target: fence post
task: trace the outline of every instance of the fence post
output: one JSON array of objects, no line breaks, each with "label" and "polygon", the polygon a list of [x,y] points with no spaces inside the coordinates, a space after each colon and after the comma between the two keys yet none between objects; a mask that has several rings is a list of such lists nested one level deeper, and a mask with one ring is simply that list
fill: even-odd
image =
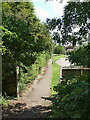
[{"label": "fence post", "polygon": [[83,74],[83,69],[81,69],[81,77]]},{"label": "fence post", "polygon": [[61,82],[62,74],[62,67],[60,67],[60,77],[59,82]]},{"label": "fence post", "polygon": [[17,66],[16,69],[16,73],[17,77],[16,75],[17,79],[16,77],[17,81],[17,98],[19,98],[19,66]]}]

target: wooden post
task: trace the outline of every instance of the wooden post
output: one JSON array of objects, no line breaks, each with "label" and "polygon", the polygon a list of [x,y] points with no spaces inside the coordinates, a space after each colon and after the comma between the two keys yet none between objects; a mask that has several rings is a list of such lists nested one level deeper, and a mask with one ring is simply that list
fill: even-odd
[{"label": "wooden post", "polygon": [[19,98],[19,66],[16,67],[17,80],[17,98]]},{"label": "wooden post", "polygon": [[81,77],[83,74],[83,69],[81,69]]},{"label": "wooden post", "polygon": [[62,67],[60,67],[60,77],[59,82],[61,82],[62,74]]}]

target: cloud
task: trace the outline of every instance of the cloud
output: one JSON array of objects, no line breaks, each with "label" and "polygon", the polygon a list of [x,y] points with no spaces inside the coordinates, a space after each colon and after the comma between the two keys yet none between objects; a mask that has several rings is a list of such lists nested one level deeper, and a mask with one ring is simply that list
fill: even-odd
[{"label": "cloud", "polygon": [[47,17],[48,18],[52,19],[54,17],[61,18],[59,17],[63,16],[64,12],[64,7],[67,3],[68,0],[63,0],[62,4],[61,2],[60,4],[59,0],[57,0],[49,1],[45,3],[45,0],[41,0],[37,1],[38,0],[32,0],[32,2],[33,2],[35,6],[35,10],[37,17],[38,17],[42,20],[40,21],[44,21],[45,23]]},{"label": "cloud", "polygon": [[37,16],[38,17],[42,20],[40,21],[45,21],[46,19],[47,17],[48,19],[49,15],[48,11],[47,11],[44,9],[39,7],[35,7],[35,11]]},{"label": "cloud", "polygon": [[61,4],[59,1],[53,0],[54,1],[49,1],[49,3],[52,7],[53,8],[55,13],[56,13],[60,16],[62,16],[64,13],[64,8],[67,4],[67,1],[69,0],[63,0],[63,2]]}]

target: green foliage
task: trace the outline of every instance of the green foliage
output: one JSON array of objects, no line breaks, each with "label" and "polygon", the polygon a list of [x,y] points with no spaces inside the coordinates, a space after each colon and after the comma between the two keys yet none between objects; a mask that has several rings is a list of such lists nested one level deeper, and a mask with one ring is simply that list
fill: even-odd
[{"label": "green foliage", "polygon": [[[39,19],[37,17],[35,13],[34,7],[32,3],[30,2],[3,2],[2,5],[2,46],[2,77],[3,75],[2,79],[3,87],[7,82],[11,83],[14,78],[16,81],[16,67],[18,66],[22,68],[21,73],[22,73],[20,77],[19,75],[19,78],[22,78],[20,83],[21,89],[26,87],[25,86],[25,85],[21,83],[26,83],[31,80],[33,80],[36,78],[37,74],[41,72],[41,68],[45,65],[45,61],[44,59],[48,60],[48,58],[47,53],[48,51],[50,55],[51,54],[52,44],[52,38],[48,29],[45,23],[41,23]],[[40,56],[45,50],[45,54],[47,57],[40,58]],[[39,63],[37,60],[37,56],[40,61]],[[36,60],[38,64],[37,65],[35,64]],[[41,62],[43,61],[44,63],[42,64]],[[3,91],[6,92],[8,91]],[[30,71],[31,69],[31,73]],[[30,72],[30,76],[29,74]]]},{"label": "green foliage", "polygon": [[87,81],[87,76],[81,76],[83,77],[75,78],[71,79],[67,81],[63,81],[56,86],[55,85],[54,90],[58,93],[54,95],[52,99],[52,103],[53,103],[51,107],[54,113],[52,117],[55,118],[77,118],[75,119],[80,118],[87,118],[87,112],[88,100],[87,102],[88,96],[88,87],[89,83]]},{"label": "green foliage", "polygon": [[[55,18],[51,19],[47,18],[46,23],[49,29],[52,30],[57,29],[57,31],[60,31],[62,24],[62,22],[60,18],[59,19]],[[53,39],[55,43],[60,43],[58,44],[62,43],[62,39],[60,37],[60,33],[58,32],[54,32],[53,35]]]},{"label": "green foliage", "polygon": [[2,104],[4,106],[8,106],[9,102],[10,103],[7,99],[6,101],[6,98],[2,97],[1,101],[0,99],[0,104]]},{"label": "green foliage", "polygon": [[[44,50],[48,47],[50,48],[50,46],[49,46],[51,42],[50,43],[51,39],[51,38],[49,30],[48,30],[42,22],[41,24],[39,18],[38,20],[35,14],[34,8],[31,2],[24,2],[26,3],[20,2],[16,2],[8,3],[10,2],[7,2],[3,3],[2,17],[3,21],[3,26],[9,30],[10,31],[12,31],[16,33],[18,37],[18,40],[14,41],[14,43],[12,47],[11,46],[9,47],[13,48],[11,47],[16,48],[12,50],[16,52],[14,53],[21,53],[21,54],[23,58],[24,61],[24,59],[27,55],[28,53],[28,58],[30,55],[31,59],[34,52],[40,52]],[[9,9],[9,13],[7,12],[8,10],[6,9]],[[8,6],[9,8],[6,7]],[[23,56],[22,54],[23,52]],[[10,39],[9,40],[10,42]]]},{"label": "green foliage", "polygon": [[37,74],[40,74],[43,67],[47,65],[48,61],[50,58],[50,57],[49,53],[44,54],[46,53],[45,52],[41,53],[43,54],[37,55],[37,58],[35,62],[33,63],[35,64],[31,64],[33,65],[26,67],[28,66],[26,66],[21,63],[20,68],[20,81],[19,82],[20,86],[20,90],[24,90],[26,86],[27,82],[28,83],[34,82],[32,81],[36,79],[35,78],[39,75]]},{"label": "green foliage", "polygon": [[90,62],[89,58],[90,60],[90,54],[89,56],[90,52],[90,46],[88,43],[88,45],[80,47],[78,50],[70,52],[68,57],[70,62],[75,64],[76,65],[80,65],[89,67],[90,65],[89,60]]},{"label": "green foliage", "polygon": [[10,96],[7,96],[6,92],[4,95],[5,96],[0,96],[0,104],[2,104],[2,105],[7,107],[10,102],[9,99],[10,101]]},{"label": "green foliage", "polygon": [[50,30],[54,30],[57,26],[59,30],[60,30],[62,23],[61,19],[59,18],[60,19],[55,18],[51,19],[47,18],[46,23],[47,23]]},{"label": "green foliage", "polygon": [[[83,42],[88,41],[87,39],[87,35],[89,31],[90,26],[88,20],[89,22],[89,4],[90,2],[68,2],[67,6],[65,6],[64,12],[64,16],[63,14],[62,18],[57,18],[59,19],[55,18],[51,19],[47,19],[47,23],[49,27],[50,30],[55,30],[57,27],[57,32],[55,32],[53,36],[55,36],[52,38],[56,41],[55,42],[64,44],[68,44],[70,42],[74,47],[76,44],[77,43],[82,44]],[[74,31],[76,27],[80,28],[78,32],[78,30],[76,31]]]},{"label": "green foliage", "polygon": [[5,92],[3,96],[0,96],[0,106],[1,104],[5,107],[6,107],[10,104],[10,100],[13,99],[13,100],[17,100],[17,97],[12,96],[8,96]]},{"label": "green foliage", "polygon": [[[76,44],[77,41],[79,44],[82,44],[83,41],[87,41],[87,38],[86,37],[89,29],[89,25],[88,21],[89,17],[89,3],[87,2],[69,2],[69,4],[65,7],[63,20],[64,24],[63,31],[62,30],[63,38],[65,41],[69,41],[72,42],[73,46],[77,45]],[[75,31],[74,33],[73,29],[77,26],[78,27],[80,27],[79,31]],[[72,33],[72,35],[68,34],[71,33]]]},{"label": "green foliage", "polygon": [[65,54],[65,50],[64,46],[56,45],[54,48],[54,54]]},{"label": "green foliage", "polygon": [[52,76],[51,89],[51,95],[57,93],[53,90],[54,86],[57,86],[55,85],[59,84],[60,70],[60,65],[59,65],[55,62],[58,60],[60,60],[60,58],[64,58],[66,56],[64,55],[60,55],[54,54],[53,61],[53,71]]},{"label": "green foliage", "polygon": [[26,66],[30,65],[35,62],[36,58],[36,54],[41,52],[45,50],[46,51],[51,49],[52,39],[49,31],[43,23],[40,23],[40,20],[36,17],[33,5],[31,2],[24,2],[26,3],[20,2],[3,2],[2,5],[2,12],[3,26],[4,26],[2,30],[3,32],[3,39],[2,37],[3,43],[6,49],[8,48],[8,49],[13,57],[15,61],[16,62],[20,61],[24,63],[22,64],[28,65]]}]

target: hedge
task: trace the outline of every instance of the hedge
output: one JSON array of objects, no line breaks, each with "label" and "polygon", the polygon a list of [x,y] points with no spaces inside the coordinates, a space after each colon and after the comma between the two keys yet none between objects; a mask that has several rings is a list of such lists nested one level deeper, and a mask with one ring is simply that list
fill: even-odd
[{"label": "hedge", "polygon": [[40,74],[43,67],[46,66],[50,57],[50,56],[49,52],[45,53],[44,51],[41,55],[41,52],[38,56],[37,54],[37,58],[35,62],[34,61],[34,65],[33,63],[32,65],[28,67],[24,65],[21,63],[20,66],[20,78],[19,82],[20,86],[20,90],[26,89],[25,88],[27,83],[34,81],[38,75],[39,74]]}]

